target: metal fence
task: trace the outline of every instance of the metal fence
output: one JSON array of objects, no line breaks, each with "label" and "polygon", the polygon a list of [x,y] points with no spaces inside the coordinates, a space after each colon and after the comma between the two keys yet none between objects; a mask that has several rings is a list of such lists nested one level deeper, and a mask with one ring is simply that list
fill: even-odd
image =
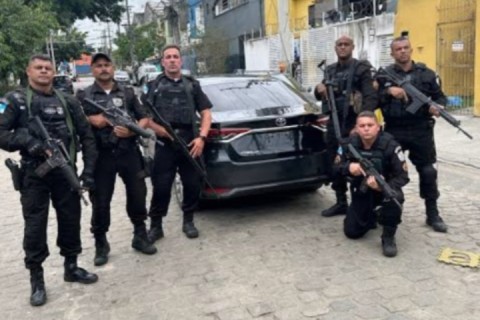
[{"label": "metal fence", "polygon": [[442,80],[442,87],[449,100],[447,107],[452,111],[468,114],[472,112],[474,93],[474,67],[475,45],[475,0],[441,0],[438,8],[439,14],[439,20],[437,26],[437,70]]}]

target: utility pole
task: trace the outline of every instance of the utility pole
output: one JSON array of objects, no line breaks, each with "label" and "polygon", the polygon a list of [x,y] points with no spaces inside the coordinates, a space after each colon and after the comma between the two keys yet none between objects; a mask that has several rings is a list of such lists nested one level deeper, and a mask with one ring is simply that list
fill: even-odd
[{"label": "utility pole", "polygon": [[110,56],[112,53],[112,40],[110,30],[110,25],[108,20],[107,25],[107,30],[108,46],[108,51],[107,51]]},{"label": "utility pole", "polygon": [[50,41],[50,50],[52,62],[53,63],[53,67],[56,73],[56,67],[55,56],[53,42],[53,38],[51,30],[49,33]]},{"label": "utility pole", "polygon": [[133,45],[133,39],[134,37],[131,31],[130,9],[129,7],[128,0],[125,0],[127,19],[127,35],[129,42],[129,51],[132,65],[134,65],[136,60],[135,57]]},{"label": "utility pole", "polygon": [[134,35],[132,32],[131,28],[130,15],[130,11],[129,7],[128,0],[125,0],[126,11],[127,17],[127,35],[129,47],[129,51],[132,69],[132,73],[133,79],[135,83],[138,83],[137,75],[136,71],[137,67],[136,57],[135,57],[133,44],[134,40]]}]

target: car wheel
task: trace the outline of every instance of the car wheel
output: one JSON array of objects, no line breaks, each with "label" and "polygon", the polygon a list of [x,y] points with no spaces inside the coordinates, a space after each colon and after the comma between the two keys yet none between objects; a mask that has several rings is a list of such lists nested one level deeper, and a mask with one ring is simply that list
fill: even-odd
[{"label": "car wheel", "polygon": [[181,208],[183,199],[183,187],[181,179],[179,174],[177,173],[174,180],[173,187],[173,193],[174,191],[176,201],[179,208]]}]

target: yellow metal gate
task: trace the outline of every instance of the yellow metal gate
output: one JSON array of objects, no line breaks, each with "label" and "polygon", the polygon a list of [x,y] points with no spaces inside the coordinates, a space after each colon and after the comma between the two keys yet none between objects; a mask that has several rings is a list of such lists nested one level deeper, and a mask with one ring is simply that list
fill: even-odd
[{"label": "yellow metal gate", "polygon": [[467,112],[471,112],[473,104],[474,88],[474,67],[475,45],[475,0],[441,0],[439,7],[439,18],[437,26],[437,70],[442,81],[442,86],[445,93],[449,99],[449,109],[463,109]]}]

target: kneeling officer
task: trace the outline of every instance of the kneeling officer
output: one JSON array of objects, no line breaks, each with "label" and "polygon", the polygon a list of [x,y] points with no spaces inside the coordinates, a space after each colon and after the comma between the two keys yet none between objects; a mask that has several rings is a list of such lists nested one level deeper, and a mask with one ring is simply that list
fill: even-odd
[{"label": "kneeling officer", "polygon": [[[404,200],[401,188],[409,182],[405,157],[400,146],[391,135],[380,131],[380,127],[374,113],[370,111],[363,111],[358,116],[356,122],[356,134],[350,138],[351,146],[357,155],[345,152],[337,168],[341,173],[350,177],[351,181],[350,187],[352,200],[347,212],[344,222],[344,233],[348,238],[355,239],[362,237],[371,229],[376,227],[378,213],[378,223],[383,225],[382,242],[383,255],[390,257],[397,255],[397,249],[394,236],[398,225],[401,221],[401,204]],[[373,170],[377,171],[379,182],[361,163],[366,160],[374,166]],[[384,188],[388,188],[391,194],[387,196],[386,190],[382,190],[382,181]]]}]

